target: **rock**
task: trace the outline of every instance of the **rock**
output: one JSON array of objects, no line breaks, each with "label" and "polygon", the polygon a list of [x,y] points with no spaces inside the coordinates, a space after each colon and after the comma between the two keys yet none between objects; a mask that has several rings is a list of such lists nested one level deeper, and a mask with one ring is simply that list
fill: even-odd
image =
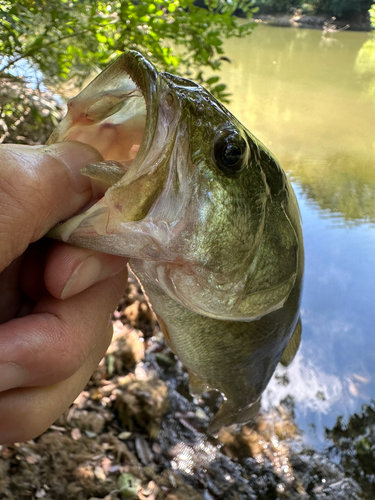
[{"label": "rock", "polygon": [[114,407],[123,428],[130,431],[136,426],[147,430],[150,436],[156,437],[157,431],[160,426],[162,417],[168,409],[168,392],[166,384],[158,379],[144,380],[140,380],[129,378],[128,382],[117,391]]},{"label": "rock", "polygon": [[132,369],[138,362],[143,360],[145,356],[144,338],[142,332],[129,327],[129,325],[124,325],[119,319],[113,323],[114,331],[112,342],[107,352],[107,357],[112,356],[112,360],[111,363],[113,363],[112,374],[122,374],[124,371]]}]

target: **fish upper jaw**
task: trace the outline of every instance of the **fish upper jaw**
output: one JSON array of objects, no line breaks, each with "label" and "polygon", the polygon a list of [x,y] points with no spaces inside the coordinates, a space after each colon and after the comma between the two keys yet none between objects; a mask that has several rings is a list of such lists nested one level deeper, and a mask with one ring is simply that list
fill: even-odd
[{"label": "fish upper jaw", "polygon": [[137,131],[138,148],[145,150],[152,139],[149,134],[143,134],[145,130],[151,131],[155,129],[157,117],[154,112],[158,100],[157,86],[158,74],[154,66],[136,51],[128,51],[120,56],[75,97],[68,102],[68,110],[67,114],[59,125],[51,135],[47,144],[68,140],[77,140],[90,144],[102,153],[105,160],[126,161],[129,153],[126,142],[128,132],[133,136]]},{"label": "fish upper jaw", "polygon": [[[154,217],[145,219],[168,182],[171,157],[174,147],[179,121],[179,103],[162,74],[158,74],[153,66],[137,52],[129,51],[121,56],[107,68],[77,96],[69,102],[67,115],[50,137],[48,144],[64,140],[77,140],[92,145],[102,153],[105,161],[98,165],[88,165],[80,172],[91,177],[94,191],[93,206],[53,229],[48,235],[76,245],[91,248],[93,243],[98,250],[105,252],[113,251],[113,245],[108,242],[118,234],[126,238],[131,231],[139,237],[145,226],[155,225]],[[129,251],[121,244],[115,253],[130,256]],[[173,225],[174,221],[161,220],[160,227]],[[133,222],[145,222],[135,230]],[[118,175],[117,182],[112,181]]]}]

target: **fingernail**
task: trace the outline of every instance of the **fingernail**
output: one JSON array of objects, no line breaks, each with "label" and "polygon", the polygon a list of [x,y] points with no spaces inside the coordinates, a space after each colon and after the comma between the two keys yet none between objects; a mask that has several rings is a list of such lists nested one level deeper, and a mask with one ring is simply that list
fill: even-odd
[{"label": "fingernail", "polygon": [[61,294],[61,299],[65,299],[72,296],[77,294],[95,284],[99,279],[101,274],[102,266],[100,261],[95,257],[91,256],[82,262],[75,270],[71,276],[68,280]]},{"label": "fingernail", "polygon": [[89,163],[94,163],[103,161],[103,159],[99,152],[90,146],[76,141],[65,141],[60,143],[56,143],[45,148],[45,152],[54,156],[61,160],[68,168],[72,174],[75,184],[76,191],[80,193],[88,189],[91,184],[89,178],[80,174],[80,170],[85,167]]},{"label": "fingernail", "polygon": [[0,392],[15,388],[20,387],[26,379],[27,375],[24,369],[15,363],[8,362],[6,363],[0,363]]}]

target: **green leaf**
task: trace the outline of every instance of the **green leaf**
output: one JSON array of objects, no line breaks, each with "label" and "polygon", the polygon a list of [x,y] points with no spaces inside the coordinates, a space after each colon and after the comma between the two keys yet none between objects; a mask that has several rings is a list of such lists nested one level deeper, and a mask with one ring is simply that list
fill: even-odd
[{"label": "green leaf", "polygon": [[140,488],[141,482],[138,478],[129,473],[124,473],[119,476],[118,482],[118,487],[120,491],[121,496],[125,498],[136,498]]},{"label": "green leaf", "polygon": [[227,86],[224,84],[220,84],[218,85],[214,87],[213,86],[213,91],[218,92],[216,93],[220,93],[223,92],[226,88]]},{"label": "green leaf", "polygon": [[206,84],[211,85],[219,81],[219,78],[220,77],[217,76],[209,78],[206,82]]},{"label": "green leaf", "polygon": [[96,38],[99,42],[103,43],[106,43],[107,41],[107,37],[99,33],[96,34]]}]

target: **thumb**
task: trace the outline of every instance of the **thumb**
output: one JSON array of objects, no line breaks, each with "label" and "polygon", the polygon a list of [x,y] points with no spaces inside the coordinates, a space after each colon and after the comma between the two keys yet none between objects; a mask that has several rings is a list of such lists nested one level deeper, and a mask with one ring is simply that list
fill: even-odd
[{"label": "thumb", "polygon": [[16,258],[24,252],[30,243],[39,239],[52,227],[59,222],[72,215],[91,200],[92,193],[90,180],[79,173],[80,169],[90,162],[102,161],[101,155],[93,147],[77,142],[63,142],[48,146],[0,145],[0,272]]}]

